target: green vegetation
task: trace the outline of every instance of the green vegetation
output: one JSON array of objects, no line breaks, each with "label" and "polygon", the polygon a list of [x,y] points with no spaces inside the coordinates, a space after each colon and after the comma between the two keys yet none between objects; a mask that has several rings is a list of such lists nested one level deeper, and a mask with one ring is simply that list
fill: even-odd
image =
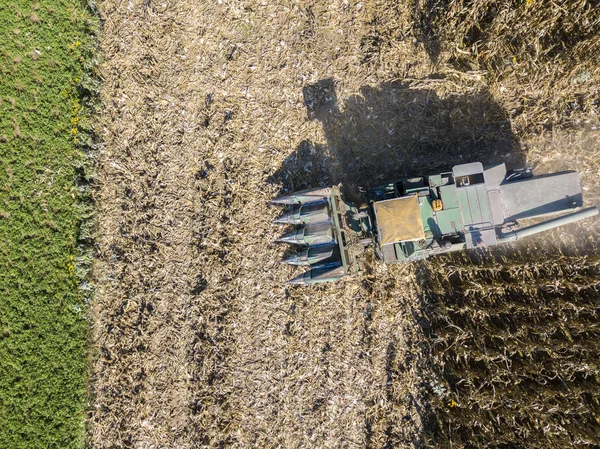
[{"label": "green vegetation", "polygon": [[93,63],[91,31],[94,27],[93,18],[84,4],[76,1],[47,0],[38,2],[11,0],[0,5],[0,34],[2,44],[0,58],[0,448],[60,448],[83,447],[85,439],[86,363],[87,313],[85,289],[85,258],[81,243],[87,241],[81,227],[90,213],[85,178],[89,137],[84,105],[93,88],[89,73]]}]

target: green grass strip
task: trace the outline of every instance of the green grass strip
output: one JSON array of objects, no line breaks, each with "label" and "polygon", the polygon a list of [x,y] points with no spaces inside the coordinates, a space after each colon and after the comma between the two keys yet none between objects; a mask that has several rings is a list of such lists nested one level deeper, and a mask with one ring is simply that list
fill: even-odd
[{"label": "green grass strip", "polygon": [[81,266],[81,222],[89,212],[81,174],[87,160],[82,150],[89,139],[82,100],[89,92],[90,79],[85,68],[91,66],[93,17],[82,2],[50,0],[44,1],[4,0],[0,5],[0,448],[82,448],[85,443],[87,300],[80,285],[86,278]]}]

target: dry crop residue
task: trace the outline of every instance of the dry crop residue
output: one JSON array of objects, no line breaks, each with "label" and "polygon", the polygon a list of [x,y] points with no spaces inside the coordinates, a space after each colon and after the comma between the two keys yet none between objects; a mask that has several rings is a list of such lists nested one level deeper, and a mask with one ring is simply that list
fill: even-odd
[{"label": "dry crop residue", "polygon": [[[103,2],[105,64],[103,68],[105,113],[100,131],[105,147],[99,196],[100,235],[95,333],[99,354],[93,369],[94,404],[90,423],[92,447],[296,447],[354,447],[418,441],[422,412],[416,391],[418,355],[408,355],[419,339],[411,313],[413,293],[403,284],[411,269],[382,270],[375,286],[362,279],[310,289],[287,289],[283,284],[295,271],[279,264],[284,249],[271,243],[281,231],[270,223],[279,211],[267,205],[285,183],[283,163],[303,141],[326,142],[320,122],[307,120],[302,88],[330,75],[344,80],[343,91],[356,92],[363,84],[379,84],[380,77],[360,67],[360,38],[366,11],[337,4],[305,8],[184,2]],[[322,160],[309,167],[300,159],[290,177],[306,176],[304,183],[315,182]]]},{"label": "dry crop residue", "polygon": [[[571,168],[581,171],[587,198],[598,192],[597,137],[590,125],[598,96],[578,97],[580,91],[598,88],[598,72],[582,63],[561,71],[581,81],[554,83],[559,76],[508,56],[502,73],[476,65],[478,56],[450,41],[462,33],[474,38],[474,31],[458,28],[452,37],[435,34],[443,17],[454,20],[455,12],[429,16],[423,1],[399,7],[392,2],[349,3],[344,1],[273,4],[269,2],[135,1],[103,1],[99,6],[104,23],[103,114],[97,130],[104,147],[98,194],[98,260],[95,271],[99,294],[94,305],[94,336],[97,353],[91,375],[90,447],[208,447],[420,447],[434,437],[452,439],[437,428],[466,403],[443,403],[449,388],[430,366],[441,358],[429,341],[431,298],[423,297],[414,266],[387,266],[371,263],[368,273],[339,283],[307,288],[286,288],[283,283],[297,272],[279,263],[286,249],[270,243],[283,231],[269,223],[280,212],[267,203],[281,192],[342,181],[356,186],[400,174],[434,170],[467,160],[502,160],[514,165],[529,161],[544,171]],[[454,266],[421,264],[418,275],[431,269],[436,281],[429,288],[437,294]],[[500,64],[509,48],[497,39],[481,58],[482,64]],[[569,115],[551,116],[556,105],[563,105]],[[559,154],[569,142],[569,154]]]}]

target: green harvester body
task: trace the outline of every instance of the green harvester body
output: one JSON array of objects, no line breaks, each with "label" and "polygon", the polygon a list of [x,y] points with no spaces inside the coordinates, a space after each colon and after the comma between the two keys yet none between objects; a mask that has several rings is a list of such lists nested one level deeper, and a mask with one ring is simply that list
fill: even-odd
[{"label": "green harvester body", "polygon": [[[274,222],[296,226],[295,230],[277,240],[301,247],[301,251],[283,262],[310,267],[308,271],[293,279],[288,283],[307,284],[337,280],[361,270],[360,256],[369,248],[373,248],[378,258],[386,263],[403,263],[423,259],[433,255],[494,245],[515,240],[596,215],[599,209],[593,207],[582,210],[583,202],[579,179],[576,172],[571,171],[535,176],[530,169],[506,170],[504,163],[486,167],[478,162],[454,166],[451,171],[428,176],[403,177],[375,187],[361,190],[362,199],[354,203],[346,200],[342,186],[306,190],[277,198],[272,203],[286,206],[287,210]],[[519,221],[542,217],[550,219],[520,229]]]}]

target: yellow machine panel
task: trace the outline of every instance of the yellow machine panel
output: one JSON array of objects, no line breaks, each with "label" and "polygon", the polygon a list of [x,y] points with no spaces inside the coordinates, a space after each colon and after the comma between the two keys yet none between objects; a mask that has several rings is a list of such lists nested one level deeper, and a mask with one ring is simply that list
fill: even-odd
[{"label": "yellow machine panel", "polygon": [[389,200],[375,202],[374,205],[378,225],[380,242],[382,245],[397,242],[411,240],[419,240],[425,238],[417,195]]}]

